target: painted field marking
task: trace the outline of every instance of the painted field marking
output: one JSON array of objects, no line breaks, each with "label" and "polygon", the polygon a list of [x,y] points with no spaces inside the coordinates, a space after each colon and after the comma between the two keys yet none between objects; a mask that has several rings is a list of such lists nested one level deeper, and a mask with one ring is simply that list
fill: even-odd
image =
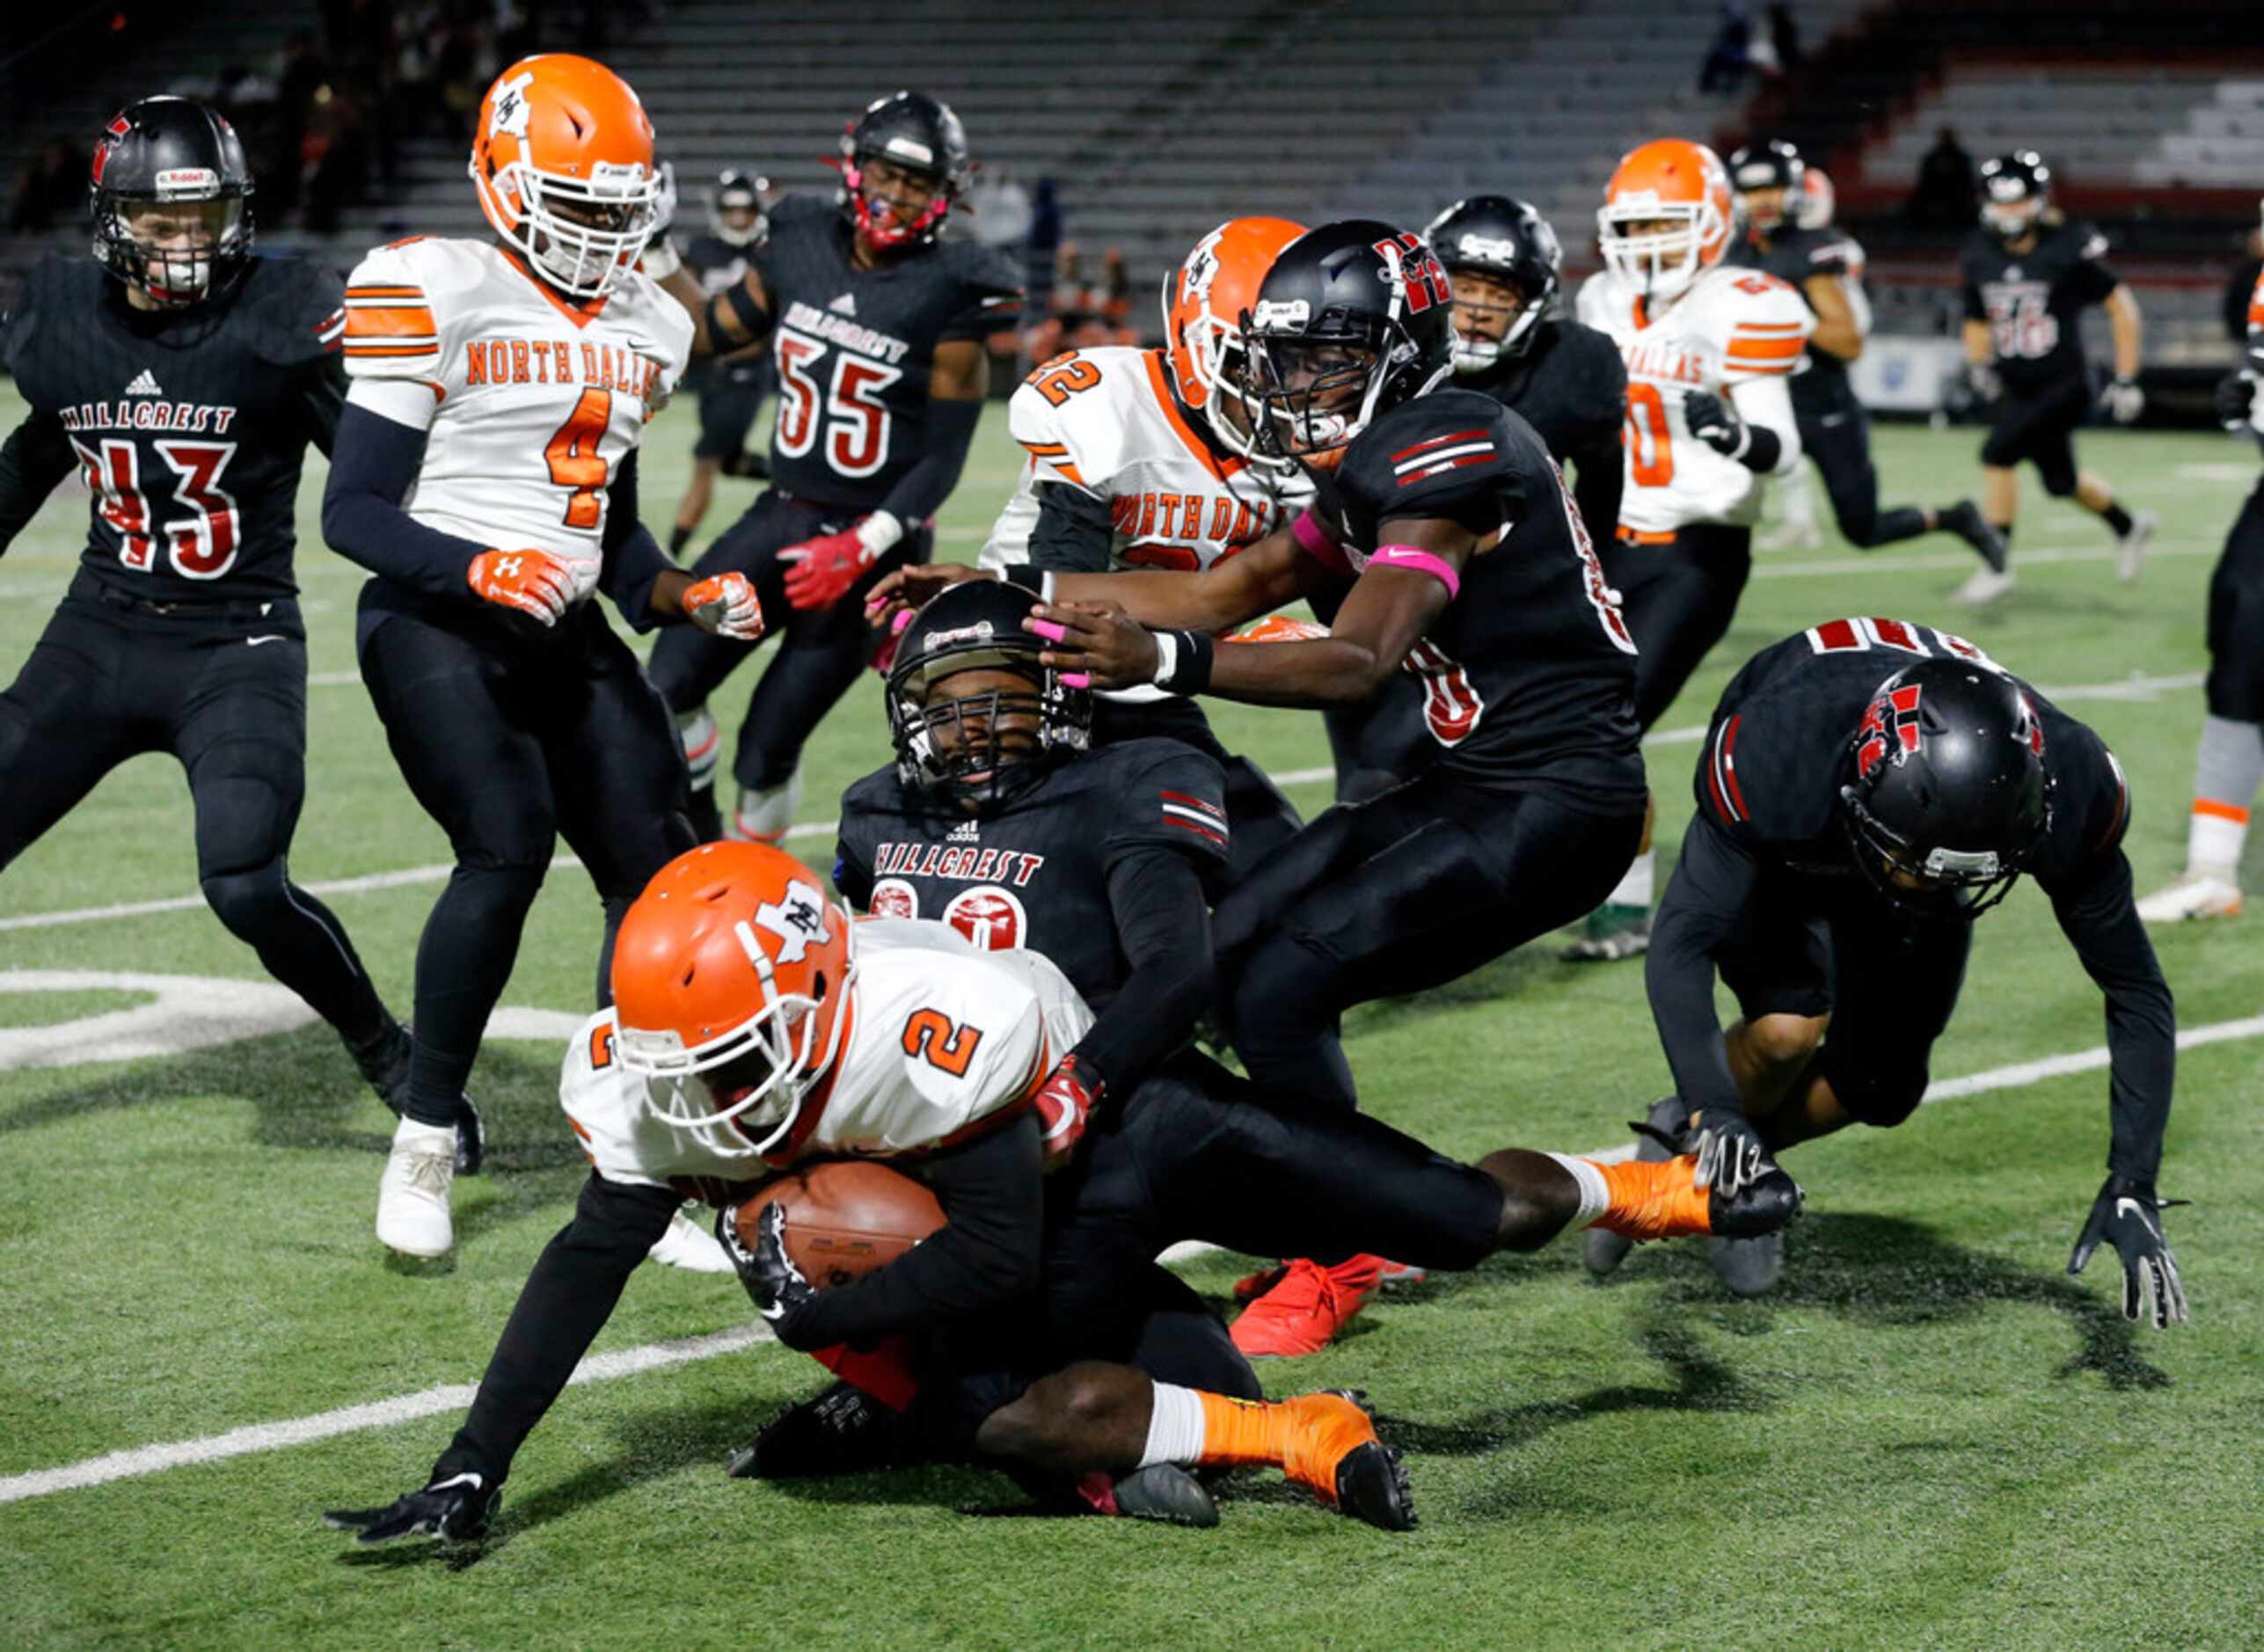
[{"label": "painted field marking", "polygon": [[[431,1387],[411,1393],[299,1418],[245,1426],[214,1436],[121,1450],[70,1464],[0,1478],[0,1504],[322,1440],[335,1436],[461,1411],[470,1405],[477,1386],[463,1384]],[[734,1353],[773,1341],[765,1327],[746,1327],[585,1357],[568,1385],[606,1380]],[[2107,1067],[2110,1052],[2102,1048],[2016,1064],[1930,1085],[1922,1104],[1932,1104]],[[2180,1050],[2264,1035],[2264,1014],[2181,1030],[2175,1042]],[[1163,1254],[1165,1261],[1186,1260],[1219,1248],[1192,1241],[1172,1246]],[[1634,1144],[1623,1141],[1586,1155],[1610,1163],[1632,1157]]]}]

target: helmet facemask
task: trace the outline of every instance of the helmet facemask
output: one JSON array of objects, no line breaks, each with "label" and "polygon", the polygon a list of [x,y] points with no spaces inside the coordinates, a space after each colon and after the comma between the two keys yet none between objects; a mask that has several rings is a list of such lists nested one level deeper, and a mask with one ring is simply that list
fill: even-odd
[{"label": "helmet facemask", "polygon": [[[1457,376],[1481,376],[1493,370],[1505,360],[1523,356],[1548,304],[1545,292],[1528,297],[1511,277],[1501,270],[1485,265],[1447,265],[1454,295],[1455,333],[1453,364]],[[1492,338],[1464,328],[1464,321],[1503,318],[1501,335]]]},{"label": "helmet facemask", "polygon": [[1646,192],[1629,200],[1607,203],[1598,213],[1600,252],[1615,277],[1648,299],[1677,297],[1691,285],[1704,267],[1704,249],[1710,242],[1727,237],[1727,228],[1711,198],[1696,202],[1662,201]]},{"label": "helmet facemask", "polygon": [[[1034,650],[953,652],[934,662],[914,658],[892,674],[887,702],[901,782],[959,815],[979,817],[1002,808],[1035,786],[1053,764],[1087,749],[1092,701],[1088,691],[1064,687],[1057,672],[1036,665]],[[976,673],[1011,678],[1018,686],[996,684],[974,692],[938,693],[952,679]]]},{"label": "helmet facemask", "polygon": [[142,293],[157,308],[185,308],[202,303],[247,264],[252,238],[249,209],[240,195],[122,196],[103,191],[98,201],[95,251],[107,268]]},{"label": "helmet facemask", "polygon": [[[840,170],[859,236],[876,251],[888,252],[932,238],[950,214],[956,192],[947,175],[915,165],[875,148],[864,148],[846,157]],[[893,192],[904,191],[909,185],[927,190],[925,201],[916,208],[898,203]],[[889,142],[901,146],[910,141],[898,137]]]},{"label": "helmet facemask", "polygon": [[540,171],[522,158],[500,165],[492,181],[473,166],[473,182],[497,231],[548,281],[573,298],[590,299],[605,296],[642,253],[655,224],[661,183],[655,170],[641,164],[595,163],[588,180]]}]

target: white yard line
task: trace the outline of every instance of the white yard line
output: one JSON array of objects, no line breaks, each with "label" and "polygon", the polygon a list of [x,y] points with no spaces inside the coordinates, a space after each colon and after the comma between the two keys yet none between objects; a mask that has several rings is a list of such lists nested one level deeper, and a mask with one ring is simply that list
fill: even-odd
[{"label": "white yard line", "polygon": [[[435,1385],[415,1393],[290,1420],[252,1425],[213,1436],[118,1451],[71,1464],[0,1478],[0,1504],[309,1443],[343,1434],[459,1412],[471,1404],[475,1385]],[[609,1379],[741,1351],[773,1340],[765,1327],[748,1327],[588,1356],[577,1369],[569,1385]],[[1931,1085],[1923,1100],[1928,1105],[2106,1068],[2110,1056],[2104,1047],[2010,1065]],[[2185,1029],[2176,1038],[2180,1049],[2264,1035],[2264,1014]],[[1169,1248],[1162,1259],[1175,1261],[1208,1254],[1219,1247],[1190,1241]],[[1633,1143],[1623,1140],[1587,1155],[1610,1163],[1632,1157]]]}]

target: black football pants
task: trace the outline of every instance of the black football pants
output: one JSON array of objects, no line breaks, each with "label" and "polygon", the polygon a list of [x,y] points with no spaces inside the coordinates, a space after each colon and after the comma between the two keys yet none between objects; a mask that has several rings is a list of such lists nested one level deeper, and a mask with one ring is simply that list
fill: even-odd
[{"label": "black football pants", "polygon": [[1805,389],[1808,381],[1819,376],[1814,372],[1795,375],[1790,383],[1796,424],[1805,457],[1813,461],[1821,473],[1841,533],[1858,548],[1867,549],[1917,537],[1928,531],[1924,513],[1913,506],[1880,509],[1878,475],[1870,453],[1870,415],[1838,374],[1829,388]]},{"label": "black football pants", "polygon": [[360,666],[405,778],[421,806],[448,833],[457,864],[424,930],[416,961],[415,1048],[408,1111],[423,1123],[450,1124],[492,1011],[509,976],[523,925],[562,833],[605,903],[605,937],[596,967],[598,1002],[607,1003],[612,938],[628,905],[661,866],[692,845],[685,764],[668,708],[592,603],[582,603],[547,633],[513,614],[372,606],[373,581],[363,591]]},{"label": "black football pants", "polygon": [[2207,628],[2210,662],[2206,688],[2209,712],[2214,716],[2233,721],[2264,722],[2264,482],[2250,494],[2231,530],[2212,575],[2209,596]]},{"label": "black football pants", "polygon": [[1670,543],[1646,544],[1615,539],[1599,548],[1610,584],[1619,593],[1624,617],[1638,646],[1635,699],[1638,721],[1647,732],[1669,707],[1709,651],[1727,633],[1751,568],[1750,530],[1746,528],[1702,523],[1680,529]]},{"label": "black football pants", "polygon": [[194,841],[201,889],[228,930],[252,947],[271,975],[299,995],[350,1042],[364,1042],[380,1029],[385,1012],[341,924],[322,903],[288,881],[285,862],[304,796],[306,645],[296,602],[218,602],[156,613],[82,572],[0,703],[0,867],[7,865],[67,814],[111,770],[142,752],[170,751],[187,774],[194,810]]}]

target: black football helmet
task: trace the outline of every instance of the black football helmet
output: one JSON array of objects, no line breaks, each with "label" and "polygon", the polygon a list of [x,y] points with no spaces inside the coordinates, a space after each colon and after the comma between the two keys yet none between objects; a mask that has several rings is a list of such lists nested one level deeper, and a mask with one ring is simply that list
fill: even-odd
[{"label": "black football helmet", "polygon": [[[1092,698],[1087,689],[1069,687],[1037,658],[1045,644],[1023,624],[1040,598],[1026,588],[991,580],[970,580],[951,586],[924,605],[900,635],[887,684],[887,704],[899,778],[902,785],[958,814],[980,816],[1029,790],[1054,764],[1085,751],[1088,743]],[[931,699],[934,685],[956,673],[975,669],[1007,670],[1028,680],[1027,693],[990,692]],[[1009,729],[1008,720],[1033,720],[1026,727]]]},{"label": "black football helmet", "polygon": [[[195,305],[223,290],[247,267],[253,246],[252,182],[241,143],[230,122],[216,112],[183,98],[159,95],[130,104],[107,124],[92,153],[89,179],[94,254],[113,277],[143,290],[160,307]],[[133,221],[160,208],[196,226],[154,237],[137,234]]]},{"label": "black football helmet", "polygon": [[[939,233],[953,203],[968,188],[974,169],[963,126],[950,106],[927,94],[901,91],[872,102],[841,139],[841,207],[871,245],[884,249],[931,242]],[[893,213],[886,223],[876,218],[864,173],[875,159],[930,179],[934,192],[924,208],[908,221]]]},{"label": "black football helmet", "polygon": [[1451,370],[1454,334],[1450,281],[1428,242],[1380,221],[1355,219],[1312,228],[1281,251],[1260,285],[1256,300],[1239,318],[1245,348],[1236,370],[1259,449],[1316,469],[1333,469],[1345,450],[1379,414],[1435,388]]},{"label": "black football helmet", "polygon": [[[770,186],[769,179],[738,170],[727,170],[719,174],[711,197],[710,232],[725,245],[742,248],[758,245],[768,237],[768,223],[764,198]],[[744,227],[732,225],[724,215],[733,212],[752,213],[752,221]]]},{"label": "black football helmet", "polygon": [[2050,823],[2052,782],[2045,766],[2042,724],[2019,685],[1986,667],[1950,658],[1917,662],[1879,685],[1847,749],[1841,796],[1843,821],[1858,865],[1892,905],[1914,916],[1969,921],[2002,900],[2043,843]]},{"label": "black football helmet", "polygon": [[1424,232],[1450,279],[1469,269],[1513,284],[1523,300],[1500,340],[1472,338],[1457,332],[1452,363],[1457,374],[1474,375],[1490,371],[1502,357],[1521,356],[1530,343],[1530,337],[1559,289],[1562,261],[1561,244],[1548,220],[1530,202],[1486,194],[1460,200],[1433,220]]},{"label": "black football helmet", "polygon": [[[1787,221],[1800,196],[1806,168],[1798,149],[1787,141],[1771,140],[1760,144],[1742,146],[1729,157],[1727,166],[1735,202],[1746,224],[1766,236]],[[1779,191],[1772,201],[1757,201],[1752,198],[1764,191]]]},{"label": "black football helmet", "polygon": [[2033,228],[2049,203],[2051,171],[2036,151],[2025,150],[1988,158],[1978,168],[1977,184],[1980,195],[1980,216],[1983,229],[2000,241],[2019,240]]}]

